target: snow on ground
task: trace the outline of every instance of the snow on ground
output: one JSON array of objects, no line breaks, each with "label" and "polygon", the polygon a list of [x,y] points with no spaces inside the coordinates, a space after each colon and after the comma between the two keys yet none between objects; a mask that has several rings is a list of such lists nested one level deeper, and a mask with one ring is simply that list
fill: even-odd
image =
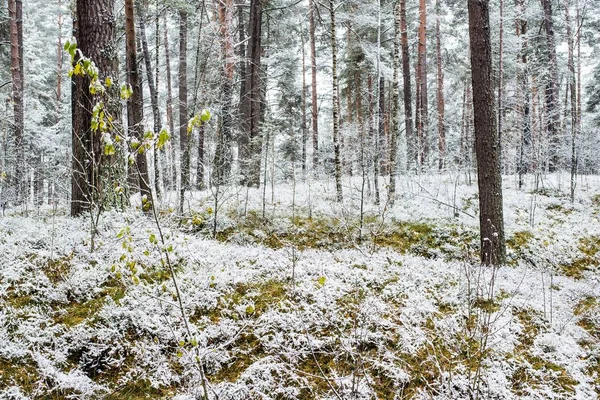
[{"label": "snow on ground", "polygon": [[[106,399],[155,398],[194,399],[203,396],[201,366],[206,374],[210,399],[459,399],[473,397],[496,399],[596,399],[600,392],[600,177],[581,177],[575,203],[569,202],[566,175],[546,177],[535,192],[532,176],[521,191],[512,177],[505,180],[505,214],[510,264],[498,270],[477,266],[477,187],[465,183],[465,175],[401,177],[398,200],[392,208],[385,201],[385,186],[381,186],[381,205],[373,205],[373,188],[365,187],[364,219],[360,230],[360,179],[346,180],[343,206],[335,202],[334,183],[316,180],[267,186],[266,191],[224,187],[216,202],[211,191],[195,192],[186,200],[186,217],[181,220],[168,211],[170,197],[163,201],[160,221],[166,244],[151,219],[136,211],[103,213],[97,228],[96,251],[90,253],[90,223],[86,218],[73,219],[46,211],[28,217],[9,215],[0,219],[0,399],[46,398]],[[181,314],[177,294],[162,249],[166,249],[176,274],[186,319]],[[210,237],[217,210],[217,241]]]}]

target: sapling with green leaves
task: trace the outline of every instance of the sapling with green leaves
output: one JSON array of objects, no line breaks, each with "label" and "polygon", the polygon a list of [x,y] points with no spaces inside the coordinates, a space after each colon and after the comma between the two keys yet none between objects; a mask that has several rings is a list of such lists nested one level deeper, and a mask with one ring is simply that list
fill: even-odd
[{"label": "sapling with green leaves", "polygon": [[[160,264],[168,273],[172,282],[174,290],[171,294],[176,304],[168,302],[177,308],[183,321],[186,334],[179,342],[178,357],[182,357],[185,350],[193,351],[194,359],[200,373],[203,393],[203,399],[208,400],[208,384],[205,373],[204,363],[199,349],[198,340],[194,335],[190,325],[190,321],[184,306],[182,293],[177,278],[174,260],[173,261],[174,245],[169,240],[169,235],[164,232],[159,216],[155,201],[147,196],[143,196],[141,200],[141,209],[150,216],[156,228],[156,232],[149,232],[148,238],[149,246],[160,254]],[[120,265],[112,265],[111,270],[117,279],[124,279],[124,272],[134,285],[143,285],[144,281],[140,276],[141,270],[132,256],[133,252],[133,241],[130,227],[126,226],[117,234],[117,238],[122,239],[124,252],[120,259]],[[170,135],[164,129],[157,135],[153,135],[151,131],[147,135],[150,142],[143,145],[149,148],[163,149],[170,139]],[[187,129],[188,135],[196,128],[209,121],[211,117],[211,112],[205,109],[188,121]],[[163,285],[163,292],[167,291],[166,285]],[[159,302],[163,300],[158,298]]]}]

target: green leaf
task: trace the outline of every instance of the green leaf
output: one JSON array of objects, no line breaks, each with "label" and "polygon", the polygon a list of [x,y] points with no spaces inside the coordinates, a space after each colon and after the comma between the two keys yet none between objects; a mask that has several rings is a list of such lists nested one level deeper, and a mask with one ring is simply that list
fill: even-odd
[{"label": "green leaf", "polygon": [[155,235],[156,234],[151,234],[149,238],[150,243],[154,244],[157,243],[157,239]]},{"label": "green leaf", "polygon": [[203,109],[201,113],[201,114],[200,118],[202,122],[208,122],[211,118],[211,114],[209,110],[205,109]]},{"label": "green leaf", "polygon": [[108,156],[114,155],[116,151],[114,146],[111,142],[111,144],[107,144],[105,145],[104,154]]},{"label": "green leaf", "polygon": [[322,287],[324,286],[326,281],[326,277],[324,276],[322,276],[318,278],[318,284]]},{"label": "green leaf", "polygon": [[246,314],[250,315],[254,313],[255,311],[254,306],[250,305],[249,304],[246,308]]},{"label": "green leaf", "polygon": [[170,136],[168,132],[164,129],[162,129],[159,134],[157,145],[158,149],[162,149],[166,144],[170,138]]}]

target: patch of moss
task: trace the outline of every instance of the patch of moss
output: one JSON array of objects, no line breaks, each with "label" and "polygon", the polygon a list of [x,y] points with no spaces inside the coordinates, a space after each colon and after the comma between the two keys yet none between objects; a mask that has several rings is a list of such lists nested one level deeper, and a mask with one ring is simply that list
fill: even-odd
[{"label": "patch of moss", "polygon": [[576,304],[573,311],[574,315],[579,317],[577,324],[583,328],[595,338],[600,340],[600,327],[592,316],[596,315],[600,315],[600,302],[597,297],[590,296],[586,296]]},{"label": "patch of moss", "polygon": [[[287,298],[287,292],[286,283],[282,281],[271,279],[271,280],[252,282],[242,282],[235,285],[231,291],[227,293],[219,299],[216,307],[208,309],[204,308],[198,308],[190,317],[191,323],[198,323],[202,317],[206,317],[213,323],[218,323],[223,314],[231,312],[233,306],[239,305],[245,303],[253,303],[252,307],[247,310],[247,314],[252,316],[257,317],[279,302]],[[238,318],[238,314],[233,314],[232,318]]]},{"label": "patch of moss", "polygon": [[113,390],[113,392],[102,398],[109,400],[131,400],[154,399],[168,399],[174,397],[175,391],[171,388],[156,388],[152,386],[150,381],[146,379],[137,379],[133,378],[123,385],[119,386]]},{"label": "patch of moss", "polygon": [[231,354],[232,359],[227,365],[223,365],[215,374],[211,376],[211,381],[216,382],[234,382],[238,380],[242,373],[256,361],[265,356],[264,349],[259,338],[253,334],[245,333],[241,333],[234,343],[231,343],[232,350],[235,351]]},{"label": "patch of moss", "polygon": [[567,208],[561,204],[559,203],[551,203],[545,208],[549,211],[553,211],[567,215],[571,214],[574,210],[571,208]]},{"label": "patch of moss", "polygon": [[526,309],[517,309],[512,312],[518,319],[522,326],[522,330],[519,336],[519,344],[516,345],[513,352],[509,357],[513,359],[516,364],[516,368],[510,378],[511,382],[511,389],[517,396],[524,396],[528,394],[527,388],[535,388],[545,385],[550,386],[552,390],[558,393],[571,394],[575,393],[575,387],[579,382],[569,375],[565,368],[541,357],[537,355],[533,355],[530,350],[534,343],[536,337],[541,331],[543,327],[540,323],[536,321],[539,317],[534,310]]},{"label": "patch of moss", "polygon": [[31,394],[36,385],[36,383],[40,378],[38,373],[34,366],[34,361],[29,357],[21,359],[7,359],[0,356],[0,388],[7,388],[11,386],[17,386],[27,394]]},{"label": "patch of moss", "polygon": [[69,271],[71,267],[71,262],[73,257],[73,253],[69,254],[61,257],[45,261],[42,265],[42,269],[50,281],[55,285],[63,281],[65,276],[67,276]]},{"label": "patch of moss", "polygon": [[6,299],[6,304],[12,307],[17,309],[21,309],[25,307],[34,303],[32,296],[28,294],[27,295],[23,294],[18,294],[20,295],[15,294],[12,290],[9,290],[7,294],[8,296]]},{"label": "patch of moss", "polygon": [[[460,249],[466,245],[471,246],[477,242],[475,233],[467,230],[459,230],[458,227],[450,226],[438,228],[428,223],[423,223],[403,222],[395,225],[385,233],[374,238],[375,245],[390,247],[395,249],[401,253],[409,253],[429,258],[436,258],[440,253],[451,258],[458,255],[448,250],[448,246],[454,249]],[[459,255],[462,258],[464,254]]]},{"label": "patch of moss", "polygon": [[517,231],[510,237],[506,241],[506,245],[513,250],[517,250],[528,247],[529,243],[534,236],[530,231]]},{"label": "patch of moss", "polygon": [[55,316],[54,319],[55,323],[59,324],[63,324],[69,327],[78,325],[94,315],[102,308],[105,303],[105,297],[100,297],[89,300],[83,303],[73,302],[62,308],[63,312]]},{"label": "patch of moss", "polygon": [[102,291],[95,297],[83,303],[76,302],[72,302],[65,306],[61,306],[61,312],[53,317],[56,324],[63,324],[69,327],[75,326],[95,316],[102,308],[108,299],[109,297],[116,303],[125,296],[125,288],[119,281],[111,281],[104,284]]},{"label": "patch of moss", "polygon": [[561,269],[564,274],[575,279],[582,279],[586,271],[593,271],[597,269],[600,264],[599,254],[600,256],[600,237],[596,236],[591,236],[589,237],[583,237],[579,239],[578,250],[580,251],[581,255],[571,262],[566,264],[561,264]]}]

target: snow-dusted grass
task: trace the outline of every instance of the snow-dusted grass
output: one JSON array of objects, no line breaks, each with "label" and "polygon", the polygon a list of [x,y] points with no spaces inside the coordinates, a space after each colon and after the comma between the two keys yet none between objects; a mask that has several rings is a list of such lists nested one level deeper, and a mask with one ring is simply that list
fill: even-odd
[{"label": "snow-dusted grass", "polygon": [[161,216],[194,338],[187,338],[170,276],[165,272],[153,222],[134,210],[124,213],[106,212],[101,218],[95,254],[89,253],[89,225],[87,220],[56,216],[54,226],[49,211],[33,217],[9,216],[0,219],[0,398],[78,398],[85,399],[198,398],[202,392],[193,345],[197,345],[207,373],[211,396],[221,399],[462,399],[477,391],[480,398],[512,399],[517,398],[596,399],[600,391],[600,177],[582,177],[574,204],[565,195],[565,176],[549,176],[535,192],[531,176],[525,189],[516,191],[514,177],[505,180],[505,214],[510,263],[496,271],[493,295],[488,291],[494,270],[477,265],[477,187],[465,183],[465,176],[401,177],[395,207],[386,205],[383,186],[380,206],[366,197],[362,230],[359,213],[361,181],[346,180],[344,205],[336,204],[333,183],[314,180],[267,187],[264,209],[262,189],[227,188],[219,203],[216,241],[211,238],[215,204],[210,191],[191,193],[183,221],[168,211],[171,198],[163,199]]}]

